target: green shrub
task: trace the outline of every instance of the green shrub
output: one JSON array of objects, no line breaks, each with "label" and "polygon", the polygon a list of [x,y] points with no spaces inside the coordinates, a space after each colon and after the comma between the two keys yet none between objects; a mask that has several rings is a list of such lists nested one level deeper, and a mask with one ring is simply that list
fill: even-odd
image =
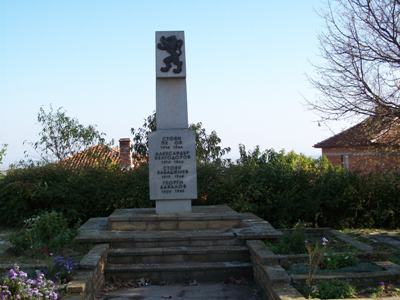
[{"label": "green shrub", "polygon": [[333,270],[348,267],[354,266],[359,262],[358,258],[351,254],[347,253],[328,253],[324,258],[322,262],[322,268],[331,269]]},{"label": "green shrub", "polygon": [[76,234],[76,229],[69,228],[67,219],[62,216],[62,214],[54,212],[46,212],[26,220],[24,226],[20,231],[15,233],[10,236],[10,241],[14,250],[18,255],[23,253],[30,256],[34,256],[53,253],[61,250],[67,245],[71,244]]},{"label": "green shrub", "polygon": [[328,280],[320,282],[317,286],[317,291],[312,294],[312,297],[318,297],[322,299],[334,299],[353,298],[356,294],[356,288],[349,283],[345,281],[339,280]]},{"label": "green shrub", "polygon": [[[347,172],[339,168],[332,167],[325,158],[315,159],[291,152],[269,150],[261,152],[259,148],[248,151],[241,145],[239,161],[231,164],[205,163],[197,165],[198,179],[198,199],[193,203],[204,205],[227,204],[236,210],[242,212],[251,212],[269,221],[273,226],[291,228],[299,219],[316,226],[325,226],[337,228],[350,227],[373,227],[396,228],[400,226],[400,175],[394,173],[365,175]],[[23,220],[46,211],[55,211],[63,213],[71,226],[79,220],[83,222],[89,218],[107,216],[116,208],[139,207],[150,207],[154,204],[149,199],[148,166],[144,165],[136,170],[122,171],[117,168],[90,168],[78,170],[68,170],[56,164],[10,170],[4,178],[0,180],[0,224],[16,226],[22,225]]]},{"label": "green shrub", "polygon": [[280,239],[277,244],[272,245],[272,248],[273,252],[281,254],[300,254],[305,253],[306,250],[305,245],[306,236],[303,228],[295,228],[293,231],[284,233],[282,237]]},{"label": "green shrub", "polygon": [[23,225],[23,220],[46,211],[54,211],[61,212],[68,220],[70,225],[80,221],[84,222],[91,217],[108,216],[115,208],[126,207],[145,207],[151,205],[148,194],[148,167],[144,166],[137,170],[123,172],[117,169],[97,168],[90,168],[78,170],[70,170],[55,164],[11,170],[7,174],[4,179],[0,181],[0,223],[13,226]]}]

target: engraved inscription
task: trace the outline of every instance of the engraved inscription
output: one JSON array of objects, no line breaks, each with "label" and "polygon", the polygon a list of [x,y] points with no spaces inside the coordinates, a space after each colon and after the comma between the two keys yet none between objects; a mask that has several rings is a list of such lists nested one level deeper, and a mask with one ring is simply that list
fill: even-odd
[{"label": "engraved inscription", "polygon": [[150,184],[150,194],[153,195],[153,199],[162,199],[165,197],[172,199],[193,199],[197,197],[197,187],[195,165],[195,157],[194,134],[189,130],[186,129],[182,130],[161,130],[152,134],[150,141],[150,172],[152,176]]},{"label": "engraved inscription", "polygon": [[[161,162],[162,169],[157,170],[157,175],[161,175],[161,179],[182,179],[190,172],[186,169],[181,167],[185,160],[191,159],[190,151],[187,150],[169,151],[169,149],[182,149],[182,136],[163,136],[161,140],[160,150],[161,149],[166,151],[159,151],[155,152],[154,160]],[[184,193],[186,186],[182,180],[163,180],[159,188],[163,194],[169,194],[173,191],[176,193]]]}]

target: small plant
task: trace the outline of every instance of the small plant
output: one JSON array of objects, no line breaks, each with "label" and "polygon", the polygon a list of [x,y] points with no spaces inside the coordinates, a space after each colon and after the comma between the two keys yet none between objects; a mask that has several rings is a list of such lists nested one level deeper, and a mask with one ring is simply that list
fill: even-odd
[{"label": "small plant", "polygon": [[376,287],[374,293],[371,295],[375,298],[377,298],[385,296],[386,291],[385,282],[379,282],[378,287]]},{"label": "small plant", "polygon": [[314,297],[318,297],[322,299],[333,299],[352,298],[356,296],[356,290],[354,286],[347,282],[342,280],[330,280],[328,281],[323,281],[316,286],[315,293],[310,296]]},{"label": "small plant", "polygon": [[6,276],[0,279],[0,300],[12,300],[17,299],[21,300],[44,299],[48,299],[53,300],[58,299],[58,295],[55,290],[55,284],[51,280],[47,280],[42,272],[36,271],[36,279],[29,279],[26,273],[21,270],[18,265],[16,265],[9,270]]},{"label": "small plant", "polygon": [[354,255],[343,253],[328,253],[324,258],[321,263],[320,266],[321,269],[329,269],[333,270],[342,268],[347,267],[355,266],[359,261],[358,260]]},{"label": "small plant", "polygon": [[321,243],[317,241],[315,244],[307,240],[305,240],[305,246],[307,251],[308,257],[308,263],[309,267],[308,276],[306,282],[308,290],[308,294],[310,295],[312,293],[313,289],[313,281],[315,273],[323,258],[326,250],[326,247],[329,241],[324,236],[321,240]]},{"label": "small plant", "polygon": [[54,259],[54,266],[55,278],[61,283],[66,283],[72,279],[72,274],[76,266],[74,260],[71,258],[66,258],[62,256],[55,256]]},{"label": "small plant", "polygon": [[380,282],[379,282],[377,287],[373,288],[372,294],[370,295],[374,298],[391,297],[399,297],[400,295],[400,289],[396,287],[392,284],[390,283],[386,283],[382,281]]},{"label": "small plant", "polygon": [[278,243],[272,246],[272,250],[277,253],[284,254],[299,254],[304,253],[305,249],[304,244],[304,242],[306,238],[304,227],[300,226],[296,227],[295,227],[293,231],[289,233],[285,233],[279,241]]},{"label": "small plant", "polygon": [[73,239],[76,234],[76,230],[68,227],[68,223],[61,213],[53,212],[46,212],[24,221],[25,224],[21,231],[15,233],[10,236],[10,241],[13,246],[14,251],[18,254],[24,253],[31,256],[50,255],[52,252],[59,251],[72,242]]}]

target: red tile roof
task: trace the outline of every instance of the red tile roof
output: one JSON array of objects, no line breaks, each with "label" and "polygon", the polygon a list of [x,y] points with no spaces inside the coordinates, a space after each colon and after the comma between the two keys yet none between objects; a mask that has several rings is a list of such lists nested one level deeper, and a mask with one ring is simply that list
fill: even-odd
[{"label": "red tile roof", "polygon": [[97,145],[89,148],[59,162],[64,166],[68,168],[74,168],[97,167],[104,167],[112,165],[119,165],[119,151],[117,147],[113,148],[106,145]]},{"label": "red tile roof", "polygon": [[368,118],[356,125],[340,133],[318,143],[313,146],[316,148],[352,147],[363,146],[400,146],[400,118],[385,118],[373,116]]}]

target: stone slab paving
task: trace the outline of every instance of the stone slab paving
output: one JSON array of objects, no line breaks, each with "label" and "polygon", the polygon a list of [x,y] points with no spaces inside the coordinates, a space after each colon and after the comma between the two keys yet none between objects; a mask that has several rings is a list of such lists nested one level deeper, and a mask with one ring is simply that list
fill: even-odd
[{"label": "stone slab paving", "polygon": [[392,247],[400,250],[400,231],[396,230],[391,231],[389,230],[379,230],[378,228],[378,230],[370,232],[361,232],[360,236],[361,236],[370,240],[376,243],[380,243],[385,244]]},{"label": "stone slab paving", "polygon": [[357,249],[363,252],[372,253],[373,251],[373,247],[362,242],[358,241],[354,239],[350,236],[336,230],[331,230],[331,233],[338,239],[351,245]]},{"label": "stone slab paving", "polygon": [[374,234],[373,239],[377,241],[391,246],[395,248],[400,249],[400,240],[397,239],[392,237],[388,237],[383,235],[375,235]]},{"label": "stone slab paving", "polygon": [[261,300],[262,298],[258,295],[257,291],[253,286],[218,283],[202,283],[194,286],[180,284],[174,285],[166,285],[162,286],[156,285],[151,285],[143,287],[122,289],[107,293],[108,294],[101,295],[100,299],[106,300],[110,299],[115,300],[141,299],[146,300],[179,299],[194,300],[206,299],[207,300],[220,300],[224,299],[235,300]]}]

